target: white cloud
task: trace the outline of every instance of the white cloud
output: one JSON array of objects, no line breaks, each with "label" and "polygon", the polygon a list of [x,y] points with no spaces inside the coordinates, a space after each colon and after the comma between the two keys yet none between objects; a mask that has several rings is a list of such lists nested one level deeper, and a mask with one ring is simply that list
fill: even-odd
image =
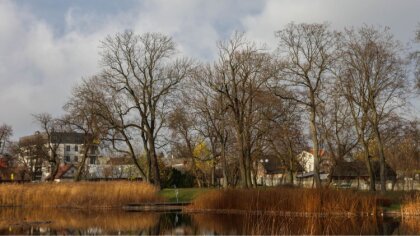
[{"label": "white cloud", "polygon": [[62,106],[70,94],[71,88],[83,77],[90,76],[98,71],[98,60],[99,42],[107,35],[133,28],[137,33],[150,32],[162,32],[173,36],[182,54],[203,60],[211,60],[216,54],[216,41],[226,38],[235,30],[246,30],[250,39],[268,43],[269,47],[274,48],[276,43],[273,32],[291,21],[320,22],[328,21],[338,28],[348,25],[358,25],[362,23],[390,25],[398,37],[407,40],[419,21],[417,12],[420,2],[406,0],[406,5],[396,1],[338,1],[334,0],[324,1],[315,0],[307,1],[280,1],[274,0],[260,1],[246,0],[216,1],[194,0],[146,0],[111,13],[101,12],[101,5],[96,10],[100,12],[87,12],[83,5],[69,6],[61,17],[61,22],[56,22],[58,17],[44,17],[29,6],[22,7],[15,2],[4,0],[0,2],[0,123],[9,123],[15,128],[15,138],[35,131],[37,127],[32,121],[31,113],[48,112],[58,115],[62,112]]},{"label": "white cloud", "polygon": [[[51,22],[35,14],[30,7],[20,7],[11,1],[0,1],[0,78],[0,100],[1,104],[0,123],[4,122],[10,124],[14,127],[16,138],[34,131],[38,128],[32,120],[31,114],[42,112],[49,112],[55,115],[62,113],[62,106],[70,94],[71,89],[82,77],[86,77],[99,71],[98,64],[99,43],[106,35],[132,28],[138,33],[151,31],[155,32],[159,31],[173,36],[177,43],[182,54],[201,59],[213,57],[215,51],[215,43],[225,31],[231,31],[230,27],[236,27],[233,23],[240,15],[247,11],[248,2],[235,10],[228,10],[239,2],[233,1],[226,5],[219,1],[212,2],[206,1],[143,1],[127,10],[112,14],[95,15],[95,13],[85,12],[82,7],[70,7],[62,17],[63,22],[62,29],[54,29],[58,22]],[[223,23],[226,29],[219,30]]]}]

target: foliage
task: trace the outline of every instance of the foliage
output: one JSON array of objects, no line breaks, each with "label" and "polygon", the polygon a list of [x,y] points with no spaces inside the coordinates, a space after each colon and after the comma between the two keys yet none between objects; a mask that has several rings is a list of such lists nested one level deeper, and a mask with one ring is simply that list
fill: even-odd
[{"label": "foliage", "polygon": [[172,168],[166,168],[165,172],[162,178],[163,183],[162,184],[164,188],[169,188],[173,187],[182,188],[189,188],[194,186],[194,176],[192,175],[188,172],[183,173],[180,171],[176,169]]}]

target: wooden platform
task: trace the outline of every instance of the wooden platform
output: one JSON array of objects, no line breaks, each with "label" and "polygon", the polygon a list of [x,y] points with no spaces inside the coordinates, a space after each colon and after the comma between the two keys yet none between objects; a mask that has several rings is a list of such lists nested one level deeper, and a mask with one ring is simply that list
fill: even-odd
[{"label": "wooden platform", "polygon": [[190,204],[190,202],[181,202],[175,203],[177,202],[158,202],[156,203],[134,203],[123,206],[123,210],[128,211],[142,211],[147,212],[151,211],[156,212],[178,212],[182,211],[182,209]]}]

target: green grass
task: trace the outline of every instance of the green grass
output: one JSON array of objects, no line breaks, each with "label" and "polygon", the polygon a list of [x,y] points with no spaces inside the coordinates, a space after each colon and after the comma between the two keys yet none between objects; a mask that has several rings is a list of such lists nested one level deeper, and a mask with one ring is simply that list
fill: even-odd
[{"label": "green grass", "polygon": [[210,190],[212,190],[212,188],[181,188],[173,189],[175,188],[171,188],[167,189],[164,189],[159,192],[159,195],[165,199],[167,201],[171,202],[175,202],[177,201],[176,196],[176,191],[178,191],[178,201],[181,202],[189,202],[191,201],[201,194],[202,194]]},{"label": "green grass", "polygon": [[389,211],[400,211],[401,209],[401,204],[397,203],[394,203],[387,207],[384,207],[384,210]]}]

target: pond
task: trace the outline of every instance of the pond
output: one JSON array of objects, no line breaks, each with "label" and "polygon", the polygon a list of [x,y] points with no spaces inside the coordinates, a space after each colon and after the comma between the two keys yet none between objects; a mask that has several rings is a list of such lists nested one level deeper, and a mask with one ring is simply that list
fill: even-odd
[{"label": "pond", "polygon": [[47,209],[40,210],[23,208],[0,208],[0,234],[12,235],[16,234],[41,235],[69,234],[73,235],[78,234],[98,235],[105,234],[123,234],[127,235],[136,234],[222,234],[353,234],[378,234],[382,235],[401,234],[420,234],[419,218],[406,219],[362,217],[358,218],[350,217],[330,217],[326,218],[292,217],[217,214],[201,213],[190,214],[176,213],[160,213],[128,212],[117,210],[99,210]]}]

